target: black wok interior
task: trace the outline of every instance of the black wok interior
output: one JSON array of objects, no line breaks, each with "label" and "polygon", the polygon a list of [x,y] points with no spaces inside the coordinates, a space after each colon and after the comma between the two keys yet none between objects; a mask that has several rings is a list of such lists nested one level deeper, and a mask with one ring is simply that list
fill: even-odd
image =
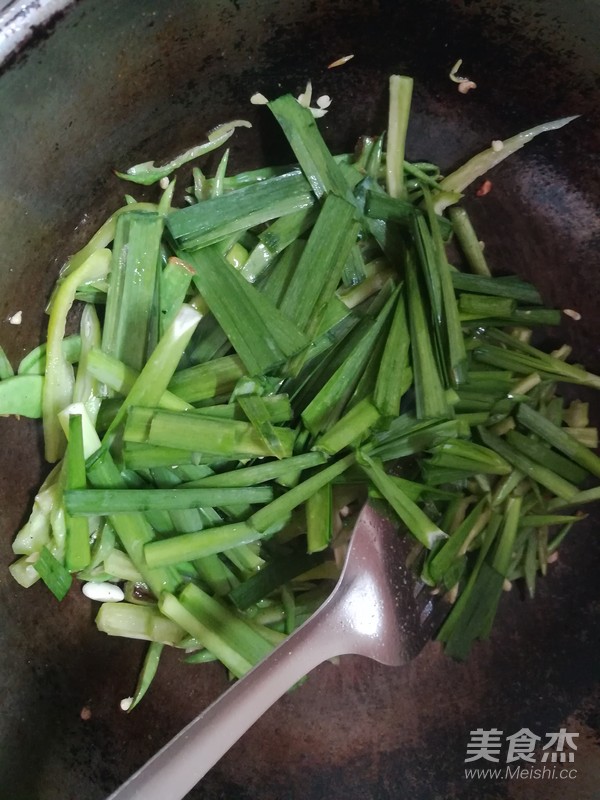
[{"label": "black wok interior", "polygon": [[[248,105],[251,93],[299,92],[310,77],[317,92],[331,94],[334,105],[321,126],[333,151],[350,150],[360,134],[381,132],[385,126],[387,77],[393,71],[415,76],[415,97],[407,150],[410,160],[426,158],[448,170],[495,140],[555,117],[581,113],[581,118],[556,134],[541,137],[492,173],[493,191],[482,199],[469,190],[466,203],[485,243],[489,261],[500,272],[513,271],[536,282],[549,305],[579,310],[581,321],[567,319],[555,339],[569,342],[591,370],[600,371],[600,329],[597,321],[600,227],[600,5],[561,0],[288,0],[78,0],[31,32],[30,41],[11,56],[0,75],[0,341],[15,363],[44,336],[44,306],[61,263],[130,192],[111,172],[148,159],[162,160],[199,141],[218,122],[246,115],[255,125],[234,135],[230,170],[291,158],[265,111]],[[533,602],[515,590],[506,596],[491,640],[479,645],[466,665],[450,661],[434,642],[409,668],[395,670],[350,657],[321,666],[303,686],[290,693],[255,726],[189,796],[198,800],[399,800],[543,800],[600,798],[600,618],[598,517],[593,515],[568,540]],[[144,650],[142,643],[112,639],[96,631],[89,601],[73,590],[60,607],[41,585],[22,591],[7,574],[11,538],[24,520],[34,490],[44,473],[38,423],[0,418],[0,797],[7,800],[101,800],[226,687],[226,675],[218,665],[186,666],[175,652],[165,657],[150,693],[132,715],[121,713],[118,700],[132,693]],[[470,729],[495,727],[512,734],[524,726],[543,733],[564,726],[579,733],[575,781],[465,781],[464,761]],[[463,97],[447,76],[458,57],[479,87]],[[352,52],[354,60],[328,71],[329,62]],[[23,325],[11,327],[6,318],[22,309]],[[79,716],[84,705],[92,711],[89,721]]]}]

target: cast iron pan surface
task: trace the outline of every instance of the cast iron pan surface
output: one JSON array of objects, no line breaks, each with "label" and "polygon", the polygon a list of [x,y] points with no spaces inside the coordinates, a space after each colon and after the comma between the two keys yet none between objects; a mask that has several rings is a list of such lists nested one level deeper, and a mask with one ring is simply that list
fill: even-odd
[{"label": "cast iron pan surface", "polygon": [[[256,127],[236,135],[230,164],[233,171],[265,162],[285,163],[290,157],[267,118],[247,103],[252,92],[301,91],[307,78],[335,101],[321,128],[334,151],[351,148],[359,134],[380,132],[385,126],[387,75],[395,71],[415,76],[416,85],[407,156],[435,160],[445,171],[496,139],[552,118],[579,112],[581,119],[514,156],[492,175],[493,191],[483,199],[470,192],[467,202],[495,269],[534,279],[549,304],[579,310],[581,322],[567,321],[557,340],[567,340],[591,369],[600,370],[600,330],[597,323],[600,168],[598,140],[600,8],[592,3],[533,0],[518,3],[446,0],[341,0],[317,1],[81,0],[31,32],[30,41],[9,59],[0,78],[0,339],[14,362],[44,337],[43,308],[59,266],[119,203],[124,190],[110,170],[151,158],[163,159],[196,142],[216,123],[249,113]],[[569,538],[534,601],[524,601],[516,589],[506,596],[491,640],[477,646],[467,664],[452,663],[433,642],[413,665],[395,670],[350,657],[320,667],[302,687],[284,697],[189,795],[197,800],[386,800],[539,800],[600,798],[599,557],[597,517]],[[74,589],[60,607],[41,585],[22,591],[9,577],[10,543],[47,468],[40,455],[40,425],[27,420],[0,419],[2,458],[0,466],[0,799],[5,800],[101,800],[227,686],[220,666],[189,667],[168,653],[145,701],[129,716],[119,710],[119,699],[131,694],[144,651],[144,644],[113,639],[95,631],[91,603]],[[470,730],[497,728],[510,735],[524,726],[541,735],[563,728],[579,733],[575,779],[465,779],[464,762]],[[458,57],[479,88],[461,97],[447,74]],[[356,57],[343,68],[326,70],[328,62],[352,52]],[[23,325],[10,327],[6,317],[23,309]],[[27,28],[27,9],[15,16]],[[91,719],[80,718],[82,707],[90,708]]]}]

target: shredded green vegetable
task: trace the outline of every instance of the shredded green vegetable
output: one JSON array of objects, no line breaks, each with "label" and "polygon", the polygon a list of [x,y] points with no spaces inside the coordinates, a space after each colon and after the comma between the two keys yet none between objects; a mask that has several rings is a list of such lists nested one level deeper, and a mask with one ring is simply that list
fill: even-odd
[{"label": "shredded green vegetable", "polygon": [[[221,125],[203,142],[159,168],[149,161],[118,174],[130,181],[164,187],[154,203],[131,203],[116,211],[64,269],[49,305],[48,340],[22,360],[16,376],[7,355],[0,348],[0,413],[43,418],[46,457],[57,464],[37,493],[30,518],[15,539],[11,575],[25,588],[40,578],[62,600],[74,580],[122,585],[125,601],[102,603],[95,622],[105,633],[150,641],[131,708],[141,700],[154,677],[164,645],[181,649],[190,665],[219,659],[235,676],[243,675],[324,601],[338,572],[332,549],[347,541],[357,510],[369,494],[385,504],[415,545],[413,564],[418,577],[453,603],[439,635],[450,654],[463,659],[475,641],[489,635],[504,586],[522,579],[529,595],[571,526],[584,517],[576,508],[599,498],[600,458],[591,451],[598,439],[583,402],[565,406],[554,390],[562,382],[600,388],[600,377],[528,341],[534,326],[558,324],[560,312],[545,308],[537,289],[517,277],[493,277],[494,253],[483,254],[466,210],[456,204],[466,186],[540,133],[562,127],[574,116],[539,126],[506,140],[502,150],[486,150],[444,179],[435,166],[405,160],[413,80],[391,76],[388,137],[366,138],[353,156],[332,156],[313,116],[289,94],[268,103],[299,163],[227,176],[228,150],[210,179],[196,166],[185,206],[168,178],[176,169],[222,145],[244,121]],[[67,317],[76,300],[84,305],[79,335],[66,336]],[[465,262],[450,263],[449,240],[455,235]]]}]

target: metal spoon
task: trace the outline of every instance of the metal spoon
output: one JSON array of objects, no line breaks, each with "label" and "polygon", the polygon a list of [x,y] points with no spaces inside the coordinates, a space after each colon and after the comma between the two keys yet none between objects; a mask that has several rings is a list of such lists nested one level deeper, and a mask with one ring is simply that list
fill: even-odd
[{"label": "metal spoon", "polygon": [[320,609],[269,655],[182,730],[139,770],[111,795],[107,800],[181,800],[208,771],[273,703],[301,678],[322,662],[342,654],[359,654],[388,665],[398,666],[406,663],[416,656],[431,637],[436,622],[432,598],[424,592],[415,591],[415,580],[405,563],[410,544],[391,522],[368,503],[362,510],[355,526],[343,571],[334,591]]}]

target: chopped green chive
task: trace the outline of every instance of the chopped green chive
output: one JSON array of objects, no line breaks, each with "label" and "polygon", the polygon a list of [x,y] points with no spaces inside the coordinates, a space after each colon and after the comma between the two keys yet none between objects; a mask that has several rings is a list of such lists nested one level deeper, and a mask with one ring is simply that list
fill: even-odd
[{"label": "chopped green chive", "polygon": [[47,547],[43,546],[39,552],[39,556],[33,565],[34,568],[48,588],[56,598],[57,600],[62,601],[68,592],[72,582],[72,578],[68,570],[55,558]]}]

